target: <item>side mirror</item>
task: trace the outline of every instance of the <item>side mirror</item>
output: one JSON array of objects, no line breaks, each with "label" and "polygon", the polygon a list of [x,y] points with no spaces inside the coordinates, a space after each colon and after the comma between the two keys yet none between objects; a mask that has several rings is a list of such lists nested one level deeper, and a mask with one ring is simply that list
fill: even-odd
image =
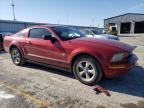
[{"label": "side mirror", "polygon": [[53,37],[51,37],[51,42],[54,43],[57,41],[57,38]]},{"label": "side mirror", "polygon": [[45,40],[49,40],[53,43],[57,41],[57,39],[50,34],[51,35],[44,35],[43,38]]},{"label": "side mirror", "polygon": [[43,35],[43,39],[46,40],[51,40],[52,39],[52,35],[50,34],[48,35]]}]

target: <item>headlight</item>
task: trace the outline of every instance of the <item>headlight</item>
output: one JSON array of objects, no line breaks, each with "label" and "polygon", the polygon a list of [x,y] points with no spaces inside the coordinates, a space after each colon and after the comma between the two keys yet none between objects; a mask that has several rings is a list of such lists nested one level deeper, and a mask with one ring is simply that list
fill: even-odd
[{"label": "headlight", "polygon": [[116,54],[112,57],[111,62],[113,63],[117,62],[121,62],[123,59],[125,54],[123,53],[120,53]]}]

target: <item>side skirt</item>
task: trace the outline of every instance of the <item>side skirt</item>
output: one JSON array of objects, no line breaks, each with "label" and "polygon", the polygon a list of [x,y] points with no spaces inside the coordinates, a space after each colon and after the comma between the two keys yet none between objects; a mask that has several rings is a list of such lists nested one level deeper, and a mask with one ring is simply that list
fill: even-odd
[{"label": "side skirt", "polygon": [[30,60],[27,60],[27,62],[28,62],[40,65],[47,67],[53,68],[66,71],[71,72],[71,69],[69,68],[64,68],[51,65],[47,64],[34,61]]}]

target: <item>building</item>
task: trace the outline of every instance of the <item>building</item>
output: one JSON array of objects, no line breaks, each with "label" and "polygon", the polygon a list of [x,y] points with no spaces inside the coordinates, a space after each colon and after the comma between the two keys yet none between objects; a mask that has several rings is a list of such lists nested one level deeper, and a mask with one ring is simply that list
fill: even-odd
[{"label": "building", "polygon": [[28,22],[16,21],[4,20],[0,20],[0,33],[5,32],[15,33],[25,28],[36,25],[44,25],[44,23],[38,23]]},{"label": "building", "polygon": [[[31,26],[42,25],[49,25],[48,23],[42,23],[30,22],[16,21],[4,20],[0,20],[0,33],[10,32],[11,33],[15,33],[23,29]],[[103,29],[95,27],[91,27],[87,26],[88,27],[84,26],[81,26],[69,25],[67,25],[76,29],[93,29],[98,31],[102,31]],[[56,25],[56,24],[52,24],[54,25]],[[50,26],[51,25],[52,25],[51,23]]]},{"label": "building", "polygon": [[122,34],[139,34],[144,33],[144,14],[132,13],[128,13],[126,14],[125,14],[109,18],[105,19],[104,22],[104,27],[106,30],[110,30],[109,29],[111,26],[113,27],[116,27],[117,30],[119,35]]}]

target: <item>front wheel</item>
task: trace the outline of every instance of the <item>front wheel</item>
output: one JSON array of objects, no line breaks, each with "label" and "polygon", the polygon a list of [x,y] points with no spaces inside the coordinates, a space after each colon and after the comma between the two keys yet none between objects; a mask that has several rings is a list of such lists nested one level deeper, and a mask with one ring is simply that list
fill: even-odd
[{"label": "front wheel", "polygon": [[78,58],[74,63],[73,67],[73,71],[77,79],[81,82],[87,85],[93,85],[99,82],[102,78],[103,74],[100,64],[93,58],[89,56],[82,56]]},{"label": "front wheel", "polygon": [[19,49],[15,47],[16,48],[12,48],[10,52],[11,54],[11,58],[14,64],[20,66],[24,64],[25,62],[24,58],[23,58],[21,53],[20,53]]}]

